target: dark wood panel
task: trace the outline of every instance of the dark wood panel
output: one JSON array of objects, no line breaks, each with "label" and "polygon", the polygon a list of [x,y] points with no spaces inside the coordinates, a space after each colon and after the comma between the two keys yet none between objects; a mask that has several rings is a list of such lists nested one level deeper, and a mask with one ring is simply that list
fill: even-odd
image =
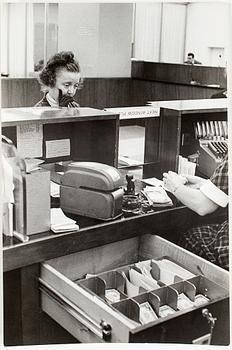
[{"label": "dark wood panel", "polygon": [[113,166],[117,166],[118,156],[118,131],[119,121],[111,120],[101,121],[80,123],[76,123],[74,127],[73,150],[73,159],[85,161],[92,161],[101,162]]},{"label": "dark wood panel", "polygon": [[[136,74],[132,79],[128,78],[85,78],[83,89],[78,91],[75,97],[81,106],[85,106],[102,109],[109,107],[136,106],[145,105],[148,100],[164,100],[209,98],[221,89],[202,86],[184,85],[174,82],[179,80],[171,75],[167,77],[166,81],[152,80],[152,76],[148,74],[142,78],[136,79]],[[20,79],[2,78],[2,107],[30,107],[35,105],[42,97],[39,84],[35,78]],[[173,74],[175,74],[175,65],[173,65]]]},{"label": "dark wood panel", "polygon": [[2,107],[20,107],[33,106],[41,99],[42,95],[40,91],[40,87],[38,81],[34,78],[3,78],[1,82],[2,102]]},{"label": "dark wood panel", "polygon": [[3,274],[3,282],[4,288],[3,292],[4,310],[4,346],[15,346],[22,343],[22,333],[21,310],[21,293],[20,286],[21,282],[20,275],[20,270],[14,270]]},{"label": "dark wood panel", "polygon": [[[82,90],[77,91],[75,98],[81,106],[87,106],[101,109],[107,107],[130,106],[130,78],[85,78]],[[3,78],[1,83],[2,85],[2,107],[30,107],[35,105],[43,96],[38,82],[36,78]]]},{"label": "dark wood panel", "polygon": [[20,272],[21,274],[21,311],[22,323],[23,345],[39,344],[39,333],[38,331],[40,323],[39,317],[40,313],[40,296],[38,290],[38,278],[40,274],[40,267],[38,264],[35,264],[24,267]]},{"label": "dark wood panel", "polygon": [[160,170],[161,172],[160,176],[162,177],[162,173],[170,170],[177,171],[178,157],[180,153],[180,146],[181,124],[181,115],[178,111],[167,109],[163,109],[161,108],[160,112],[161,116],[160,139],[160,152],[159,157],[161,164]]},{"label": "dark wood panel", "polygon": [[199,65],[176,64],[168,63],[149,62],[137,61],[132,61],[132,71],[131,78],[137,78],[147,80],[180,84],[190,84],[191,81],[194,81],[198,83],[203,85],[216,84],[223,88],[227,87],[226,86],[226,80],[224,72],[226,68],[218,67],[214,67]]},{"label": "dark wood panel", "polygon": [[218,89],[188,85],[175,84],[162,82],[144,80],[136,79],[132,79],[131,86],[131,105],[136,106],[143,105],[147,104],[147,101],[160,101],[175,100],[198,99],[206,99],[210,98],[214,93],[218,92]]}]

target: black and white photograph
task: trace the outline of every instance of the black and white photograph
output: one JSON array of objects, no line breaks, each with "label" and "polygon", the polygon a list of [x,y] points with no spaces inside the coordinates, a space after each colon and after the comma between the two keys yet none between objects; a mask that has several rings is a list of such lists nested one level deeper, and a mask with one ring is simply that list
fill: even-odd
[{"label": "black and white photograph", "polygon": [[0,345],[5,349],[104,349],[192,349],[227,349],[230,345],[230,306],[229,183],[232,64],[232,3],[228,1],[84,1],[2,0],[0,5],[1,41],[0,61],[1,71],[0,98],[1,103],[0,184],[1,275],[0,292],[1,314]]}]

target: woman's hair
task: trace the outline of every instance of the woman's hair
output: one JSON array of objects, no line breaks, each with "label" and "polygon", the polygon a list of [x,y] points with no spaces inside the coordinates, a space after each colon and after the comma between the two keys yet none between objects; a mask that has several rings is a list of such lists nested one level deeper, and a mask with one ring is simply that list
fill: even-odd
[{"label": "woman's hair", "polygon": [[80,72],[80,68],[79,63],[78,61],[74,59],[74,54],[70,51],[63,51],[54,55],[47,61],[46,65],[43,69],[39,75],[39,81],[41,85],[45,86],[54,87],[56,83],[56,78],[57,72],[61,69],[65,69],[70,72],[75,72],[79,73]]}]

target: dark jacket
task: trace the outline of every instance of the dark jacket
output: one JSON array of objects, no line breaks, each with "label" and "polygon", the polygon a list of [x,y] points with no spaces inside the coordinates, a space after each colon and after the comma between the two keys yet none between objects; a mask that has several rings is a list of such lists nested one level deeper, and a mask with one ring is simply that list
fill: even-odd
[{"label": "dark jacket", "polygon": [[34,107],[50,107],[50,105],[47,100],[46,98],[46,94],[45,93],[43,97],[39,102],[38,101]]}]

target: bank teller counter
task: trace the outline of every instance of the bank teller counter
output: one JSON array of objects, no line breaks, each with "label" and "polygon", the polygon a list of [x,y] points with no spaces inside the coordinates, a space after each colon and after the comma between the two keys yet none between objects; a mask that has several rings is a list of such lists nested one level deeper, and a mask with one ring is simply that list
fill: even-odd
[{"label": "bank teller counter", "polygon": [[[211,314],[219,320],[213,333],[212,344],[224,344],[228,342],[228,273],[214,265],[170,243],[173,234],[197,222],[199,218],[188,209],[175,203],[174,207],[157,209],[150,213],[119,218],[108,222],[89,222],[85,219],[78,232],[60,233],[55,235],[49,231],[32,235],[27,243],[15,241],[9,246],[6,241],[3,251],[5,314],[5,345],[45,344],[57,342],[63,343],[78,340],[84,342],[184,342],[201,341],[200,337],[209,334],[208,314],[204,314],[202,305],[188,305],[187,309],[181,311],[177,306],[178,297],[187,287],[189,291],[190,301],[194,302],[196,294],[206,293],[208,300],[204,305]],[[98,281],[104,285],[111,275],[128,274],[131,267],[141,259],[150,262],[154,257],[155,263],[167,257],[178,266],[187,268],[188,278],[173,280],[170,285],[161,281],[155,293],[138,291],[138,295],[129,296],[124,286],[119,300],[112,304],[107,301],[102,289],[98,294]],[[157,319],[142,325],[139,319],[139,305],[151,301]],[[159,308],[166,304],[175,311],[163,318]],[[2,127],[11,127],[12,134],[19,121],[5,120]],[[111,122],[119,127],[118,117],[110,112],[106,116],[110,116]],[[45,148],[45,157],[52,154],[50,144],[45,144],[49,152]],[[85,282],[86,274],[92,275],[96,280]],[[191,326],[193,320],[202,326],[198,327]],[[79,119],[72,116],[70,121],[77,123]],[[177,333],[177,328],[182,330],[185,325],[186,332]],[[55,119],[48,118],[48,124],[54,124]],[[12,323],[17,333],[12,336]],[[115,158],[115,143],[111,149]],[[63,339],[58,338],[62,328]],[[99,118],[92,116],[95,124]],[[89,121],[82,117],[81,122]],[[214,283],[220,286],[215,289]],[[18,298],[12,298],[16,293]],[[117,140],[118,130],[115,134]],[[210,339],[209,335],[204,340]],[[206,289],[210,290],[207,295]],[[27,280],[31,281],[29,286]],[[91,315],[88,310],[92,310]],[[39,120],[38,116],[34,119]],[[80,299],[83,303],[79,304]]]}]

